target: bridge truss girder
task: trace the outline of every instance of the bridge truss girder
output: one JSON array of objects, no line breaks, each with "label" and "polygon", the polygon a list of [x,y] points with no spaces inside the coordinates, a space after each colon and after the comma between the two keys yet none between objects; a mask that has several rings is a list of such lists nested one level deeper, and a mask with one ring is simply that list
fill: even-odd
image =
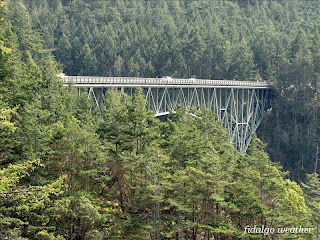
[{"label": "bridge truss girder", "polygon": [[[215,113],[217,120],[222,122],[223,126],[228,129],[229,137],[229,141],[241,152],[246,152],[251,141],[252,135],[257,129],[262,119],[265,115],[266,110],[270,107],[270,89],[266,88],[208,87],[210,88],[192,86],[186,87],[150,86],[140,86],[143,90],[145,94],[147,102],[147,110],[155,111],[155,117],[168,114],[170,111],[174,112],[179,104],[185,106],[186,108],[204,106],[210,109]],[[95,103],[95,108],[100,108],[103,104],[104,95],[107,89],[106,87],[88,87],[88,97],[93,99]],[[126,93],[132,96],[136,87],[130,86],[126,87],[122,86],[117,88],[121,91]]]}]

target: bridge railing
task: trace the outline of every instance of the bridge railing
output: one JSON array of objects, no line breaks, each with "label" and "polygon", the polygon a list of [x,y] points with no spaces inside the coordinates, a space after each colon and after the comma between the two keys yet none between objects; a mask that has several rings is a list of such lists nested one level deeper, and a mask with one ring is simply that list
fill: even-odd
[{"label": "bridge railing", "polygon": [[221,80],[199,79],[193,79],[171,78],[149,78],[127,77],[101,77],[71,76],[65,76],[61,78],[65,85],[66,84],[89,85],[134,85],[175,85],[179,86],[184,85],[209,86],[241,86],[264,87],[272,87],[272,85],[264,81],[249,81],[227,80]]}]

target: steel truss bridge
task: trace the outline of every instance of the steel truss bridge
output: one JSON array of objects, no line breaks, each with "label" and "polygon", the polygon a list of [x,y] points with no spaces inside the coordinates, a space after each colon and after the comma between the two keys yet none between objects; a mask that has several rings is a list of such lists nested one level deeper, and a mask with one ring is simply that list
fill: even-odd
[{"label": "steel truss bridge", "polygon": [[95,109],[99,108],[103,105],[104,95],[108,88],[115,88],[132,96],[136,87],[141,87],[145,94],[147,102],[147,110],[155,111],[155,117],[169,114],[170,111],[174,112],[179,104],[185,106],[186,108],[204,106],[210,109],[215,113],[217,120],[222,122],[223,126],[226,127],[229,133],[230,141],[240,152],[245,152],[251,141],[251,136],[257,129],[266,112],[271,108],[270,101],[274,90],[273,86],[266,82],[246,81],[224,80],[184,79],[178,79],[169,77],[157,78],[121,77],[99,77],[77,76],[59,76],[63,79],[64,86],[73,86],[79,89],[79,92],[84,91],[88,92],[88,97],[93,99],[95,105]]}]

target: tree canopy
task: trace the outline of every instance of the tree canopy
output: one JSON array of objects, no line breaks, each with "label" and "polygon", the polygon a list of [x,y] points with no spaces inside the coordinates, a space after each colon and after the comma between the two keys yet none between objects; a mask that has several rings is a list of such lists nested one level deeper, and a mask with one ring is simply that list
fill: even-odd
[{"label": "tree canopy", "polygon": [[[0,2],[0,239],[152,239],[261,239],[265,238],[300,239],[316,239],[319,220],[319,178],[317,173],[305,175],[314,171],[314,153],[319,140],[319,6],[319,2],[272,1],[112,1],[18,0]],[[181,107],[165,121],[161,121],[145,108],[146,102],[142,89],[137,88],[132,97],[111,88],[105,94],[104,105],[100,111],[92,111],[93,104],[85,92],[78,92],[74,86],[63,87],[56,74],[62,70],[70,75],[155,76],[191,77],[215,79],[264,80],[272,81],[279,89],[271,114],[258,135],[267,142],[268,147],[255,134],[247,153],[239,153],[228,141],[227,132],[207,108],[185,109]],[[257,234],[243,234],[247,226],[278,228],[296,227],[313,228],[313,232],[302,234],[283,233]],[[295,181],[306,180],[302,188]],[[290,172],[283,171],[278,161]]]}]

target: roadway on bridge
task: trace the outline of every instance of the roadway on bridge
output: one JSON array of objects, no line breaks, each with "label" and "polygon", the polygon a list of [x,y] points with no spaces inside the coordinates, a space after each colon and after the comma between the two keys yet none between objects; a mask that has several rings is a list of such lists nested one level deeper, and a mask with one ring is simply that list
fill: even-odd
[{"label": "roadway on bridge", "polygon": [[227,87],[234,88],[265,88],[274,89],[273,85],[267,82],[263,81],[250,81],[228,80],[221,80],[199,79],[191,78],[187,79],[166,77],[158,78],[150,78],[128,77],[106,77],[84,76],[70,76],[60,75],[65,85],[72,84],[77,87],[91,87],[93,86],[98,87],[109,86],[119,87],[123,86],[130,87],[142,86],[146,87],[150,86],[154,87],[157,86],[161,87],[165,86],[170,87],[180,86],[187,87],[208,87],[223,88]]}]

